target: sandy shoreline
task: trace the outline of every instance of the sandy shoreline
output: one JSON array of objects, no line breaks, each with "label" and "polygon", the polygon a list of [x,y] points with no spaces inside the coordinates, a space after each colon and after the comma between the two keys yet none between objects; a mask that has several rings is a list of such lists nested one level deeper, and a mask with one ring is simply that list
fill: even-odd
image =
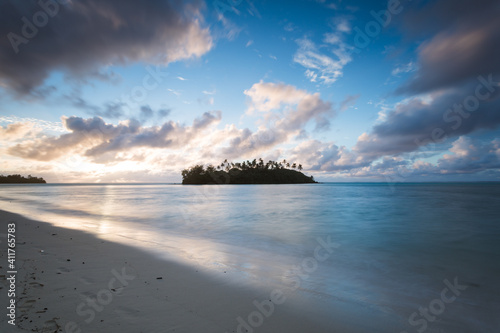
[{"label": "sandy shoreline", "polygon": [[7,276],[1,278],[1,306],[3,313],[0,321],[1,331],[72,332],[276,332],[354,332],[359,330],[342,328],[334,318],[329,319],[324,315],[331,309],[323,309],[323,315],[307,304],[299,304],[300,311],[296,311],[297,305],[292,301],[284,302],[284,295],[267,290],[255,290],[237,285],[231,277],[231,272],[221,272],[220,277],[215,278],[191,267],[159,259],[138,249],[102,240],[82,231],[60,228],[47,223],[30,220],[16,214],[0,211],[2,248],[0,260],[1,275],[7,275],[7,224],[16,223],[16,328],[9,324],[6,308],[9,304]]}]

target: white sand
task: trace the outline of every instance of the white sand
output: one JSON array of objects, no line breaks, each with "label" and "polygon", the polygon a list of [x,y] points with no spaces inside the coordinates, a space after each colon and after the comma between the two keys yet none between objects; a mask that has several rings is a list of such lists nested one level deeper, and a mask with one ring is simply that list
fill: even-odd
[{"label": "white sand", "polygon": [[[0,332],[34,331],[40,332],[221,332],[295,332],[338,332],[375,331],[367,329],[374,323],[359,324],[365,320],[353,314],[351,319],[331,309],[319,309],[307,304],[298,304],[290,298],[282,305],[280,295],[271,295],[271,290],[253,290],[237,285],[229,272],[220,272],[220,277],[208,276],[196,268],[162,260],[135,248],[105,241],[85,232],[56,227],[48,223],[29,220],[16,214],[0,211],[0,232],[1,238],[0,275],[5,275],[7,270],[7,224],[14,221],[16,225],[16,264],[17,268],[16,313],[16,328],[8,324],[7,310],[8,300],[8,284],[5,277],[0,277],[1,297]],[[338,322],[339,318],[350,324],[347,329]],[[264,304],[259,313],[254,301]],[[276,303],[271,314],[271,298]],[[356,323],[359,329],[354,330],[351,323]],[[238,317],[246,323],[239,326]],[[253,327],[247,322],[253,320]]]}]

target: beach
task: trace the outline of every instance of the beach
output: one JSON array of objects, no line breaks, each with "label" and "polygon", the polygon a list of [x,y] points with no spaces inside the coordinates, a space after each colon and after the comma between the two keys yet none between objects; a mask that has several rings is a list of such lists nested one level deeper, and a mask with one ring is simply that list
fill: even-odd
[{"label": "beach", "polygon": [[[274,306],[269,300],[271,294],[269,290],[255,291],[232,282],[230,271],[221,271],[217,278],[210,277],[196,269],[156,258],[148,253],[123,245],[101,240],[85,232],[56,227],[48,223],[29,220],[19,215],[1,211],[0,216],[2,231],[7,230],[7,224],[15,223],[16,247],[16,292],[15,325],[8,325],[9,318],[4,315],[1,320],[2,332],[28,331],[45,332],[252,332],[253,326],[259,326],[258,332],[331,332],[331,322],[318,322],[316,318],[308,318],[312,309],[304,309],[303,313],[294,313],[284,302],[284,295],[273,295]],[[7,261],[3,248],[0,259],[3,267]],[[5,234],[2,234],[2,247],[6,247]],[[1,292],[5,295],[7,286],[3,284]],[[7,297],[2,295],[3,306]]]}]

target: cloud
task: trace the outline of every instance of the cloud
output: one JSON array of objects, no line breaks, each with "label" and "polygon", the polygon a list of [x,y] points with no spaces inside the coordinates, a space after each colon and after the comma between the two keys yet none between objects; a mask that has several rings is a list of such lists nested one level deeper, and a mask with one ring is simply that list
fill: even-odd
[{"label": "cloud", "polygon": [[140,107],[139,119],[141,123],[143,123],[156,118],[156,119],[160,120],[166,117],[170,114],[171,110],[169,109],[160,109],[156,111],[155,111],[148,105],[144,105]]},{"label": "cloud", "polygon": [[244,94],[250,97],[250,104],[247,113],[253,113],[254,111],[267,112],[272,110],[279,109],[286,104],[296,104],[310,94],[304,90],[300,90],[293,86],[284,84],[266,83],[261,81],[258,83],[254,84],[251,88],[244,91]]},{"label": "cloud", "polygon": [[[358,177],[372,177],[383,175],[397,175],[402,179],[424,175],[458,174],[470,169],[474,173],[497,168],[495,159],[490,151],[495,144],[469,139],[465,136],[476,132],[480,136],[488,132],[497,130],[500,125],[500,66],[497,61],[500,57],[500,25],[497,18],[500,8],[497,1],[484,0],[479,2],[442,0],[438,2],[425,3],[420,9],[410,9],[405,13],[404,22],[411,33],[424,34],[427,40],[418,48],[418,62],[413,62],[395,67],[391,74],[397,76],[403,73],[414,73],[396,92],[412,95],[392,107],[384,106],[376,123],[370,132],[361,134],[351,152],[371,164],[351,171],[350,175]],[[416,159],[425,154],[429,156],[440,154],[450,146],[449,140],[454,140],[449,153],[435,164]],[[430,23],[422,25],[423,21]]]},{"label": "cloud", "polygon": [[201,94],[205,95],[197,99],[197,102],[201,104],[208,105],[212,105],[215,103],[215,99],[214,96],[216,93],[215,87],[212,91],[203,90]]},{"label": "cloud", "polygon": [[301,143],[291,150],[289,151],[289,155],[292,160],[303,161],[303,164],[310,170],[329,172],[346,172],[369,165],[370,161],[366,160],[361,156],[354,153],[344,146],[338,146],[332,142],[323,142],[316,140],[308,140]]},{"label": "cloud", "polygon": [[336,28],[338,32],[345,33],[350,33],[352,28],[350,23],[346,18],[340,17],[336,19]]},{"label": "cloud", "polygon": [[22,36],[23,17],[32,18],[34,13],[42,10],[38,2],[8,2],[2,6],[0,25],[0,34],[4,36],[14,33],[28,41],[23,44],[9,43],[7,39],[0,45],[0,83],[8,89],[22,95],[31,93],[43,85],[50,73],[57,70],[74,77],[85,77],[92,73],[99,73],[104,68],[110,65],[123,65],[135,62],[143,62],[161,65],[166,65],[172,62],[201,56],[209,51],[213,45],[209,29],[202,27],[201,1],[175,5],[169,1],[151,0],[138,2],[133,0],[82,0],[69,2],[65,5],[58,5],[58,13],[53,17],[49,17],[47,25],[40,27],[30,38]]},{"label": "cloud", "polygon": [[0,126],[0,140],[12,141],[23,138],[32,136],[40,131],[35,129],[33,123],[29,122],[19,122],[17,123],[10,124],[4,127]]},{"label": "cloud", "polygon": [[202,92],[203,94],[208,95],[215,95],[216,93],[216,89],[211,90],[213,91],[203,90]]},{"label": "cloud", "polygon": [[57,137],[47,136],[33,140],[28,140],[10,147],[7,151],[10,155],[41,161],[50,161],[71,153],[82,155],[90,158],[95,161],[106,154],[109,158],[104,161],[115,159],[117,153],[129,151],[130,149],[143,147],[150,148],[164,148],[177,149],[186,146],[202,134],[204,130],[220,121],[221,117],[220,112],[206,112],[199,118],[195,119],[192,126],[184,126],[172,121],[165,122],[162,126],[153,126],[149,127],[143,126],[136,120],[123,121],[116,125],[105,123],[102,118],[96,117],[86,119],[73,116],[68,118],[63,117],[63,123],[69,133],[63,134]]},{"label": "cloud", "polygon": [[438,172],[442,174],[452,174],[475,173],[495,169],[500,169],[500,141],[498,138],[488,142],[484,142],[472,139],[469,137],[461,136],[455,141],[454,141],[450,150],[451,154],[445,154],[442,159],[439,160],[435,172]]},{"label": "cloud", "polygon": [[409,63],[397,66],[392,70],[391,75],[395,76],[399,76],[399,74],[404,73],[415,72],[413,71],[417,70],[416,64],[412,61],[409,62]]},{"label": "cloud", "polygon": [[173,94],[178,97],[181,95],[181,92],[170,88],[167,88],[167,91],[171,92]]},{"label": "cloud", "polygon": [[[351,61],[351,57],[346,45],[339,40],[335,39],[336,46],[332,51],[335,58],[321,53],[313,42],[307,38],[297,40],[299,48],[295,54],[293,60],[297,63],[306,68],[305,74],[312,82],[316,82],[318,79],[326,84],[330,84],[334,82],[343,75],[342,71],[344,66]],[[326,39],[333,42],[333,38],[329,37]]]},{"label": "cloud", "polygon": [[296,41],[299,46],[299,48],[294,56],[294,61],[306,68],[305,75],[312,82],[320,81],[326,84],[330,84],[334,82],[343,75],[343,68],[352,60],[351,53],[351,47],[344,42],[345,35],[351,33],[351,26],[349,20],[344,17],[338,17],[333,20],[334,31],[323,35],[323,42],[327,44],[320,47],[326,48],[333,56],[320,51],[313,41],[305,37]]},{"label": "cloud", "polygon": [[86,111],[89,115],[97,116],[109,119],[118,119],[122,118],[125,114],[123,109],[124,103],[112,102],[105,103],[103,107],[96,105],[90,104],[88,101],[81,97],[75,95],[67,96],[66,97],[70,102],[72,106]]},{"label": "cloud", "polygon": [[304,90],[300,90],[293,86],[280,83],[267,83],[260,81],[244,92],[250,98],[247,114],[258,114],[262,116],[262,120],[258,129],[254,132],[248,129],[239,129],[231,127],[225,129],[225,135],[228,144],[220,150],[220,155],[233,158],[263,152],[277,145],[289,142],[298,136],[304,134],[304,128],[310,123],[315,123],[315,130],[322,130],[329,127],[329,119],[335,116],[335,111],[330,102],[323,101],[318,93],[312,94]]},{"label": "cloud", "polygon": [[200,117],[194,120],[193,124],[193,128],[197,130],[202,129],[203,129],[214,123],[216,123],[220,122],[221,118],[221,111],[215,111],[211,112],[206,112]]},{"label": "cloud", "polygon": [[309,121],[314,120],[317,125],[323,123],[326,117],[332,117],[336,114],[331,103],[323,101],[318,93],[311,94],[304,90],[300,90],[293,86],[280,83],[266,83],[261,81],[255,84],[249,89],[244,92],[250,99],[250,103],[248,109],[249,114],[256,111],[264,114],[264,118],[268,121],[274,121],[277,129],[285,131],[294,131],[301,130]]},{"label": "cloud", "polygon": [[34,118],[30,118],[13,116],[0,116],[0,123],[6,123],[10,124],[21,123],[27,123],[32,124],[35,129],[37,130],[62,133],[68,132],[67,131],[60,122],[55,122],[44,120]]},{"label": "cloud", "polygon": [[240,33],[243,29],[222,14],[218,14],[218,22],[220,22],[222,26],[223,27],[216,27],[214,34],[218,38],[224,38],[230,41],[232,41],[236,38],[237,38]]},{"label": "cloud", "polygon": [[348,109],[350,107],[354,105],[359,98],[361,96],[358,94],[356,95],[349,95],[341,102],[340,107],[340,111],[344,111]]},{"label": "cloud", "polygon": [[289,22],[284,26],[284,30],[288,32],[292,32],[296,30],[297,30],[297,28],[293,23]]},{"label": "cloud", "polygon": [[127,116],[125,112],[126,103],[116,102],[106,102],[101,106],[92,104],[82,97],[80,97],[78,92],[76,91],[71,94],[64,97],[75,107],[83,110],[90,115],[110,119],[117,120],[122,119],[126,116],[139,119],[141,123],[149,120],[155,117],[161,119],[165,117],[170,113],[170,109],[160,109],[157,111],[152,110],[149,105],[139,106],[138,113],[132,114],[130,109]]},{"label": "cloud", "polygon": [[424,7],[421,11],[407,16],[411,30],[417,25],[421,27],[421,21],[432,22],[425,29],[437,30],[433,37],[418,48],[418,63],[419,67],[412,79],[399,89],[397,93],[422,93],[444,88],[452,87],[474,79],[480,75],[500,74],[500,26],[500,7],[496,0],[484,0],[477,2],[444,0]]},{"label": "cloud", "polygon": [[[385,112],[384,117],[379,123],[375,125],[370,133],[365,133],[360,136],[354,150],[359,153],[376,159],[382,156],[399,154],[418,150],[429,145],[433,146],[448,138],[456,137],[483,130],[496,130],[500,125],[500,86],[490,77],[458,88],[425,96],[413,97],[399,103],[390,112]],[[479,98],[482,93],[484,98]]]}]

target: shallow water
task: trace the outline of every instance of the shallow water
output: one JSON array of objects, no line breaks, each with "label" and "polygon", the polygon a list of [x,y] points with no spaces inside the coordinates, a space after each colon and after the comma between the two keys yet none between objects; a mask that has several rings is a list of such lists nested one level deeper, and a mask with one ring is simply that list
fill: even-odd
[{"label": "shallow water", "polygon": [[[500,185],[488,183],[447,183],[387,185],[364,183],[340,184],[193,186],[167,185],[0,185],[0,209],[18,213],[34,219],[48,221],[60,226],[86,230],[105,238],[144,248],[157,254],[205,267],[212,271],[230,270],[238,272],[245,282],[252,285],[275,285],[292,290],[306,300],[320,299],[326,302],[344,302],[385,314],[402,323],[399,331],[416,332],[424,327],[421,313],[414,317],[413,325],[407,320],[421,307],[435,306],[433,315],[426,320],[426,332],[497,332],[500,328],[500,286]],[[447,280],[453,284],[455,279],[463,289],[450,304],[439,301]],[[322,261],[315,259],[315,251],[321,242],[336,243],[330,254],[321,248]]]}]

